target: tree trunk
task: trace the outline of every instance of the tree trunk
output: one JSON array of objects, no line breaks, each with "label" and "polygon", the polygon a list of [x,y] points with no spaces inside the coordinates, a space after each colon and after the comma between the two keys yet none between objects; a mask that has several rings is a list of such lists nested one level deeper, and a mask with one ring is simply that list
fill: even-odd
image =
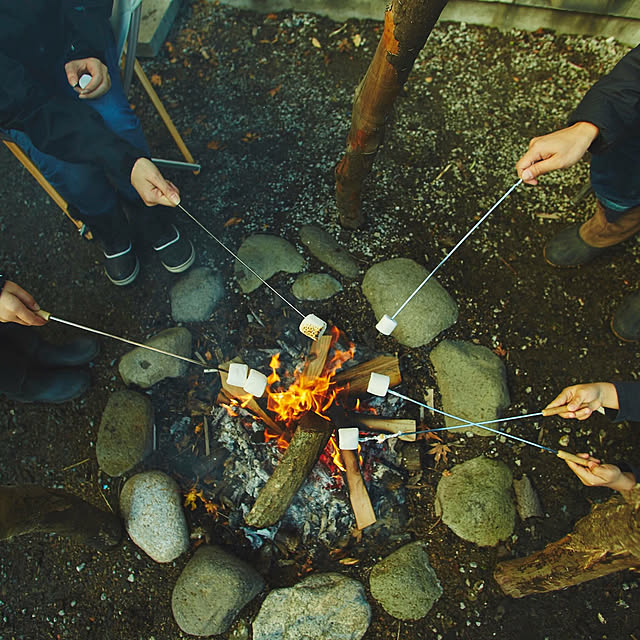
[{"label": "tree trunk", "polygon": [[73,495],[60,490],[28,485],[29,486],[0,486],[0,540],[31,533],[51,533],[69,537],[75,541],[99,549],[104,549],[118,545],[122,535],[122,524],[120,518],[114,514],[99,509]]},{"label": "tree trunk", "polygon": [[372,62],[356,91],[352,113],[352,120],[345,154],[335,168],[337,205],[342,226],[352,229],[359,228],[364,222],[361,206],[361,191],[364,180],[371,170],[377,151],[383,140],[385,124],[389,117],[395,100],[406,81],[417,57],[446,4],[448,0],[393,0],[390,8],[385,12],[384,29]]},{"label": "tree trunk", "polygon": [[614,495],[608,502],[595,506],[589,514],[577,522],[572,533],[527,557],[504,561],[497,565],[494,577],[505,594],[515,598],[562,589],[622,570],[640,566],[640,484],[631,491]]}]

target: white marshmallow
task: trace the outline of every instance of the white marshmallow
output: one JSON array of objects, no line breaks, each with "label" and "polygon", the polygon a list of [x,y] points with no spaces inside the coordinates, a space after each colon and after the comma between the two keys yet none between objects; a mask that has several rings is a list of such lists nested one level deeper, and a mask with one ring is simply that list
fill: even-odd
[{"label": "white marshmallow", "polygon": [[92,76],[88,74],[84,74],[78,79],[78,84],[81,89],[84,89],[91,82],[92,78]]},{"label": "white marshmallow", "polygon": [[338,434],[339,448],[342,450],[357,450],[359,439],[359,429],[356,427],[351,427],[347,428],[342,428],[338,429]]},{"label": "white marshmallow", "polygon": [[256,397],[260,397],[263,395],[267,385],[267,377],[262,373],[251,368],[246,382],[243,386],[244,391]]},{"label": "white marshmallow", "polygon": [[391,335],[391,334],[397,326],[397,322],[385,313],[376,325],[376,329],[384,335]]},{"label": "white marshmallow", "polygon": [[390,383],[390,377],[383,374],[373,372],[370,374],[370,378],[367,390],[371,394],[383,397],[387,394]]},{"label": "white marshmallow", "polygon": [[235,386],[243,387],[247,381],[247,378],[249,373],[249,369],[248,365],[240,363],[230,363],[226,382],[230,385]]},{"label": "white marshmallow", "polygon": [[299,326],[299,331],[311,339],[316,340],[323,335],[327,327],[327,323],[315,315],[313,314],[309,314],[304,317]]}]

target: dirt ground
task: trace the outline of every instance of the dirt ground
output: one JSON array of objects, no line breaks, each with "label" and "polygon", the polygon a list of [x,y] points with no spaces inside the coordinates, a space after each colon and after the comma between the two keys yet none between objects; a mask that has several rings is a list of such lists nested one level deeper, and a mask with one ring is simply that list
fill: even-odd
[{"label": "dirt ground", "polygon": [[[203,169],[201,174],[166,172],[181,189],[184,205],[234,248],[251,232],[273,233],[299,244],[298,228],[315,222],[336,236],[366,268],[385,259],[405,256],[431,267],[516,179],[514,164],[532,136],[559,128],[587,88],[628,50],[605,39],[509,31],[447,23],[438,25],[420,56],[397,106],[365,192],[366,228],[352,233],[338,227],[333,196],[333,167],[341,155],[349,125],[353,91],[368,66],[380,34],[381,22],[353,21],[342,24],[304,14],[257,15],[198,1],[185,3],[162,54],[143,65]],[[512,400],[509,415],[539,410],[566,385],[582,381],[632,379],[639,368],[637,345],[619,343],[607,328],[612,311],[638,284],[638,242],[631,241],[580,270],[554,270],[545,264],[541,253],[546,239],[567,224],[590,215],[594,196],[576,200],[589,175],[587,161],[570,170],[546,177],[538,188],[520,187],[439,273],[438,278],[461,308],[457,323],[428,346],[410,350],[376,333],[374,317],[357,281],[312,311],[341,328],[355,343],[373,351],[400,354],[404,393],[417,398],[434,381],[427,354],[441,338],[471,340],[502,353]],[[536,449],[475,437],[454,448],[446,466],[424,455],[423,486],[410,491],[410,534],[429,543],[429,556],[445,592],[425,619],[412,623],[393,620],[370,598],[374,616],[366,640],[436,639],[640,638],[640,607],[636,575],[624,572],[555,594],[514,600],[504,597],[491,577],[498,558],[524,555],[565,534],[593,503],[608,498],[609,491],[584,488],[561,461]],[[33,535],[0,543],[0,639],[165,640],[184,637],[171,616],[171,590],[190,553],[167,565],[155,564],[128,540],[110,553],[97,553],[62,539]],[[61,317],[139,340],[172,325],[168,293],[174,279],[143,249],[143,269],[137,283],[121,290],[106,282],[95,243],[84,241],[7,150],[0,152],[0,265],[47,309]],[[110,393],[123,387],[116,368],[125,345],[107,340],[92,370],[94,385],[82,399],[63,406],[22,405],[0,399],[0,482],[63,487],[102,508],[116,507],[120,481],[99,474],[94,451],[100,417]],[[515,535],[499,548],[481,548],[461,540],[435,518],[432,499],[443,469],[483,453],[504,461],[517,477],[525,471],[537,488],[546,516],[532,524],[517,523]],[[231,259],[186,219],[182,224],[198,246],[198,263],[222,271],[229,295],[210,322],[189,326],[201,351],[218,349],[226,358],[248,348],[274,347],[285,320],[283,310],[263,288],[245,297],[236,287]],[[569,435],[568,450],[597,452],[608,460],[632,459],[638,448],[637,424],[612,424],[599,414],[585,423],[566,423],[554,418],[519,423],[512,428],[520,436],[556,446],[561,435]],[[189,520],[260,567],[270,589],[295,583],[299,567],[310,558],[313,569],[345,571],[367,585],[370,568],[387,550],[353,542],[358,564],[346,567],[330,559],[325,550],[302,550],[300,565],[287,573],[249,548],[244,538],[196,509]],[[192,377],[158,384],[151,392],[162,444],[167,424],[185,414]],[[158,157],[178,157],[166,133],[137,86],[131,98]],[[251,604],[226,638],[240,638],[260,604]],[[139,468],[168,468],[168,456],[162,449]],[[71,332],[53,325],[43,330],[52,340],[64,340]],[[293,278],[279,274],[272,283],[288,293]],[[267,328],[248,322],[248,313],[261,318]],[[310,271],[321,267],[309,257]],[[241,221],[223,228],[232,217]]]}]

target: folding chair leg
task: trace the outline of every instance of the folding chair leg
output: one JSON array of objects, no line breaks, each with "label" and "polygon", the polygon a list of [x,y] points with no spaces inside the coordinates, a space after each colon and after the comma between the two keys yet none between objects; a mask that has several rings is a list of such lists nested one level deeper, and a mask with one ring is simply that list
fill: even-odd
[{"label": "folding chair leg", "polygon": [[[195,160],[183,140],[180,134],[173,123],[170,117],[139,62],[136,57],[134,68],[136,75],[152,102],[157,111],[186,161],[195,165]],[[193,173],[197,175],[199,170]]]},{"label": "folding chair leg", "polygon": [[[84,224],[72,216],[69,210],[69,206],[67,202],[47,180],[38,168],[17,144],[11,141],[3,140],[4,143],[13,154],[35,179],[38,183],[47,193],[63,212],[74,224],[79,231],[82,231]],[[91,233],[88,232],[83,235],[88,239],[92,239]]]}]

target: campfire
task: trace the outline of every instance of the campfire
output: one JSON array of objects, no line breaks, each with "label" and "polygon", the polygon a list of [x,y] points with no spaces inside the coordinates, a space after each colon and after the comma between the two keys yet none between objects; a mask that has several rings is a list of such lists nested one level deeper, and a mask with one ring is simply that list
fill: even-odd
[{"label": "campfire", "polygon": [[[290,373],[282,366],[280,354],[272,355],[266,397],[259,400],[246,394],[243,389],[228,384],[225,373],[221,372],[222,388],[217,400],[236,421],[240,413],[249,412],[255,429],[262,429],[265,446],[275,450],[276,464],[270,476],[262,469],[257,473],[264,481],[250,510],[246,507],[244,523],[254,530],[263,530],[281,521],[306,479],[311,475],[317,475],[316,491],[338,491],[346,484],[357,529],[361,530],[376,523],[376,514],[363,478],[363,467],[368,480],[374,480],[376,459],[387,469],[382,459],[382,447],[373,443],[368,449],[375,453],[365,465],[359,450],[339,449],[336,429],[343,427],[355,427],[368,430],[393,433],[415,431],[416,424],[414,420],[381,417],[363,401],[371,372],[383,373],[390,378],[392,386],[401,383],[397,357],[393,356],[380,356],[359,364],[354,364],[355,347],[350,343],[341,348],[344,338],[335,328],[331,333],[313,343],[306,358]],[[405,440],[415,440],[414,434],[400,436]]]}]

